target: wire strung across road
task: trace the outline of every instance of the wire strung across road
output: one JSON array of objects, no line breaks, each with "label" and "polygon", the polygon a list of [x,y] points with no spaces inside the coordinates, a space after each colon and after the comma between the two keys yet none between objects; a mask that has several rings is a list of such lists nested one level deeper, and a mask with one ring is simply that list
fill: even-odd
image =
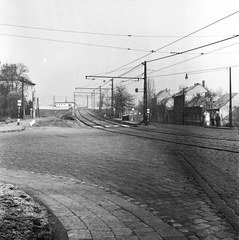
[{"label": "wire strung across road", "polygon": [[[239,13],[239,10],[228,15],[213,22],[201,28],[186,35],[178,39],[155,50],[154,50],[151,52],[132,61],[125,64],[124,65],[106,73],[107,74],[109,74],[119,70],[129,65],[147,57],[156,52],[174,44],[192,35],[201,31],[226,19],[233,16],[234,15]],[[94,74],[97,75],[99,74]]]}]

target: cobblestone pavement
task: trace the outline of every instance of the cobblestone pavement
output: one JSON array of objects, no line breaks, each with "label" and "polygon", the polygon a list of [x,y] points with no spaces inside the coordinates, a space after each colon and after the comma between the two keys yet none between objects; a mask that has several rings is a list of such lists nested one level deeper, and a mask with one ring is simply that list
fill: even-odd
[{"label": "cobblestone pavement", "polygon": [[[45,174],[69,177],[91,184],[96,184],[112,191],[117,191],[121,197],[125,197],[134,206],[139,206],[159,219],[164,221],[169,226],[189,239],[226,239],[239,239],[235,230],[238,222],[238,157],[236,153],[223,152],[183,146],[176,144],[109,133],[94,129],[83,128],[79,130],[58,128],[31,128],[23,132],[17,133],[0,134],[0,167],[15,170],[23,170],[41,174]],[[147,234],[142,239],[161,239]],[[179,235],[168,238],[163,239],[180,239]],[[138,239],[136,234],[132,239]],[[235,223],[234,227],[228,222]],[[233,220],[228,218],[237,216]]]}]

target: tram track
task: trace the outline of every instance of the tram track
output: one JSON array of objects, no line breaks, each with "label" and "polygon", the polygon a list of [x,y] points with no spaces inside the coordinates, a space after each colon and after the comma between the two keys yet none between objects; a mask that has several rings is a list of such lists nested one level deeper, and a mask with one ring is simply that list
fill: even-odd
[{"label": "tram track", "polygon": [[[140,126],[123,128],[121,124],[118,124],[118,128],[106,127],[112,122],[85,111],[80,111],[79,114],[82,123],[91,122],[91,127],[95,127],[95,124],[100,124],[100,129],[104,131],[135,137],[175,144],[172,150],[178,160],[187,170],[191,174],[195,180],[202,188],[211,201],[214,203],[219,212],[223,214],[228,221],[235,230],[239,232],[239,220],[237,207],[236,207],[238,199],[235,194],[236,184],[238,181],[238,176],[231,177],[229,173],[220,168],[217,168],[217,164],[206,160],[207,162],[204,170],[199,166],[201,161],[194,161],[193,156],[187,154],[187,151],[195,151],[190,149],[201,149],[205,153],[201,155],[206,157],[206,153],[225,157],[226,156],[231,156],[226,161],[228,164],[232,159],[236,160],[236,157],[239,152],[239,142],[236,137],[232,139],[219,137],[201,136],[201,134],[181,134],[176,132],[162,131],[155,128],[151,129],[148,127]],[[229,190],[227,180],[230,179],[230,188]],[[218,180],[222,175],[225,181]]]},{"label": "tram track", "polygon": [[193,134],[192,135],[188,134],[181,134],[173,132],[165,131],[158,130],[157,128],[151,128],[143,126],[135,127],[130,127],[125,124],[119,123],[114,122],[107,119],[104,119],[94,114],[93,114],[86,110],[81,110],[76,112],[75,117],[84,124],[90,127],[103,129],[102,130],[126,135],[153,140],[161,141],[165,142],[199,148],[219,151],[223,151],[233,153],[239,153],[239,142],[237,138],[231,139],[226,139],[215,137],[205,136]]}]

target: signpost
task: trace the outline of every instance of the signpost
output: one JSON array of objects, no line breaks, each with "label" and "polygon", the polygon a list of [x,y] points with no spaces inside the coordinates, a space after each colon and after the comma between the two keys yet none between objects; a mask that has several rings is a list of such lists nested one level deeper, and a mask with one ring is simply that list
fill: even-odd
[{"label": "signpost", "polygon": [[21,102],[23,101],[19,100],[17,102],[18,110],[18,114],[17,125],[20,125],[20,114]]}]

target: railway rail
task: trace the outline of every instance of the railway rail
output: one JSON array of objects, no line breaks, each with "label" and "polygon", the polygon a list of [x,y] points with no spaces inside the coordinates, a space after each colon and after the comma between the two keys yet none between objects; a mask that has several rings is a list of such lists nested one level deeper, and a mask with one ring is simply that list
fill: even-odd
[{"label": "railway rail", "polygon": [[[237,191],[238,189],[237,184],[239,181],[239,176],[233,166],[238,163],[239,143],[239,132],[236,130],[227,135],[228,129],[226,132],[222,129],[215,131],[212,129],[200,128],[202,129],[200,133],[196,133],[199,128],[183,126],[179,127],[169,126],[165,126],[157,128],[152,128],[149,126],[145,126],[139,125],[136,127],[125,126],[125,124],[117,123],[100,117],[90,111],[85,110],[81,110],[76,113],[76,117],[83,123],[92,127],[98,127],[102,130],[135,137],[170,143],[175,144],[171,152],[176,155],[179,161],[188,171],[202,188],[207,195],[215,205],[218,211],[222,213],[234,229],[239,232],[238,196]],[[208,154],[215,154],[221,157],[219,166],[217,161],[211,162],[209,155],[201,154],[202,157],[209,157],[209,159],[199,159],[195,153],[193,157],[187,153],[192,153],[193,149],[198,152],[197,148]],[[196,160],[192,159],[196,156]],[[205,164],[203,168],[201,164]],[[231,138],[228,137],[230,134]]]},{"label": "railway rail", "polygon": [[[138,125],[138,127],[132,127],[124,123],[119,123],[106,119],[100,117],[88,110],[82,109],[83,110],[76,111],[75,115],[77,119],[86,125],[95,128],[100,128],[103,130],[137,137],[144,138],[172,143],[177,144],[195,147],[214,150],[220,151],[224,151],[234,153],[239,153],[239,134],[238,130],[235,130],[235,134],[230,138],[226,137],[212,136],[206,129],[202,128],[204,130],[201,134],[190,133],[187,129],[188,133],[182,133],[182,130],[173,129],[173,132],[168,129],[164,130],[156,128],[151,128],[147,126]],[[220,131],[220,135],[223,133]],[[220,130],[221,131],[225,130]]]}]

